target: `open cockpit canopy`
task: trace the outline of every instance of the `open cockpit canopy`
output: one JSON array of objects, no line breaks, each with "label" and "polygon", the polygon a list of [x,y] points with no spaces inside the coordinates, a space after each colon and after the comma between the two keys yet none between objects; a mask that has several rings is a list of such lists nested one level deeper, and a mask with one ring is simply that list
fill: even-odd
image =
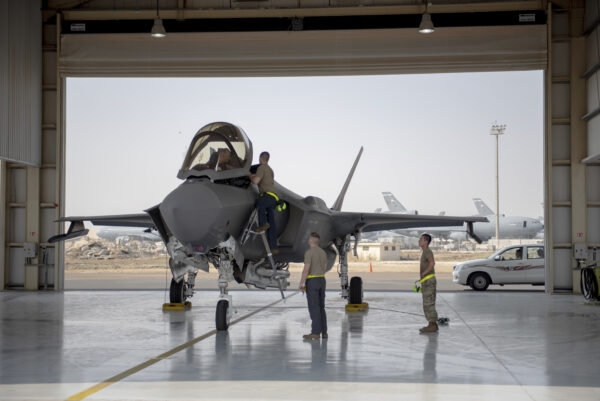
[{"label": "open cockpit canopy", "polygon": [[217,122],[206,125],[197,132],[191,143],[182,166],[178,174],[178,178],[183,179],[205,176],[211,179],[227,179],[245,176],[249,171],[252,161],[252,144],[242,129],[232,124],[223,122]]}]

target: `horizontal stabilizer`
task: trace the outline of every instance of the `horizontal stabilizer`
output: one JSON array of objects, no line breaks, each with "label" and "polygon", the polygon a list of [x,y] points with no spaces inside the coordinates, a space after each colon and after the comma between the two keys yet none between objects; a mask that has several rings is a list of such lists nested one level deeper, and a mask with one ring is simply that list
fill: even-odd
[{"label": "horizontal stabilizer", "polygon": [[67,217],[59,218],[56,222],[71,222],[67,233],[54,236],[49,239],[50,243],[63,241],[87,235],[88,231],[84,225],[84,221],[88,221],[95,225],[100,226],[129,227],[138,227],[155,229],[156,228],[150,216],[146,213],[142,214],[113,215],[99,216],[89,216]]},{"label": "horizontal stabilizer", "polygon": [[80,221],[72,221],[67,232],[68,233],[52,236],[47,242],[52,243],[60,242],[84,236],[88,234],[89,230],[84,227],[83,221],[79,220]]}]

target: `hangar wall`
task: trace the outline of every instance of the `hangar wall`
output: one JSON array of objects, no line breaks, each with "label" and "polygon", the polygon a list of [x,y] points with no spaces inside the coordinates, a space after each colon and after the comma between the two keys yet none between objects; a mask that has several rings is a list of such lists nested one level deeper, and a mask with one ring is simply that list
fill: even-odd
[{"label": "hangar wall", "polygon": [[41,25],[40,0],[28,0],[18,1],[0,0],[0,54],[4,55],[0,60],[0,159],[9,160],[36,166],[40,164],[41,98]]},{"label": "hangar wall", "polygon": [[[62,210],[62,198],[58,190],[62,171],[59,142],[61,137],[57,133],[58,112],[62,109],[57,106],[57,31],[55,22],[42,21],[42,2],[38,0],[17,1],[0,0],[2,11],[8,10],[8,14],[0,13],[0,18],[7,18],[7,26],[15,27],[6,36],[11,45],[0,50],[2,64],[9,62],[12,70],[20,70],[8,78],[12,80],[10,91],[0,93],[0,98],[9,102],[8,132],[2,131],[0,138],[7,140],[13,152],[0,166],[0,220],[2,227],[0,231],[0,261],[2,265],[0,272],[0,289],[60,289],[62,269],[54,269],[60,264],[61,252],[55,252],[55,245],[47,242],[48,238],[57,234],[61,227],[55,222]],[[27,244],[32,246],[35,254],[27,255],[25,251]],[[2,22],[0,29],[5,28]]]},{"label": "hangar wall", "polygon": [[583,161],[587,166],[587,185],[586,189],[587,197],[587,242],[596,248],[600,248],[600,0],[586,0],[586,6],[584,32],[585,36],[586,58],[585,73],[581,76],[586,80],[584,89],[587,93],[587,106],[586,113],[582,119],[587,123],[587,152]]}]

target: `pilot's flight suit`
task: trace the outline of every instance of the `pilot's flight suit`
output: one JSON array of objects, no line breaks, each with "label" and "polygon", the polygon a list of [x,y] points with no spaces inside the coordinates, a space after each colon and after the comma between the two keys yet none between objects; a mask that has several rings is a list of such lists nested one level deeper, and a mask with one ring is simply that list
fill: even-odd
[{"label": "pilot's flight suit", "polygon": [[267,232],[267,237],[269,246],[272,250],[277,248],[277,229],[275,223],[274,210],[277,203],[274,184],[274,173],[270,166],[266,164],[261,164],[256,171],[256,176],[261,179],[258,185],[258,188],[260,193],[257,201],[258,217],[258,223],[261,227],[268,223],[270,227]]},{"label": "pilot's flight suit", "polygon": [[325,309],[325,298],[326,282],[324,276],[326,271],[327,259],[325,251],[319,247],[315,246],[308,249],[305,254],[304,261],[305,264],[310,264],[310,269],[306,281],[306,295],[310,317],[312,321],[311,334],[318,335],[323,334],[327,334],[327,319]]}]

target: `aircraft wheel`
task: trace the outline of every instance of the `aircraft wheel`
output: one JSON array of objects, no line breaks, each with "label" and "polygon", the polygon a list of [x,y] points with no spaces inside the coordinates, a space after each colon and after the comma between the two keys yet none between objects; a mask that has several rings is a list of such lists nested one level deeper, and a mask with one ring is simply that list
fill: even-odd
[{"label": "aircraft wheel", "polygon": [[170,293],[169,291],[170,298],[170,302],[173,303],[181,303],[185,302],[184,287],[185,281],[182,277],[182,279],[179,283],[172,279],[170,287]]},{"label": "aircraft wheel", "polygon": [[228,313],[229,303],[225,300],[219,300],[217,304],[215,317],[216,329],[219,331],[224,331],[228,330],[229,324]]},{"label": "aircraft wheel", "polygon": [[352,277],[350,281],[350,291],[349,304],[363,304],[363,285],[361,277]]},{"label": "aircraft wheel", "polygon": [[473,290],[478,291],[483,291],[487,289],[490,283],[490,280],[488,275],[483,273],[475,273],[470,279],[470,285]]}]

